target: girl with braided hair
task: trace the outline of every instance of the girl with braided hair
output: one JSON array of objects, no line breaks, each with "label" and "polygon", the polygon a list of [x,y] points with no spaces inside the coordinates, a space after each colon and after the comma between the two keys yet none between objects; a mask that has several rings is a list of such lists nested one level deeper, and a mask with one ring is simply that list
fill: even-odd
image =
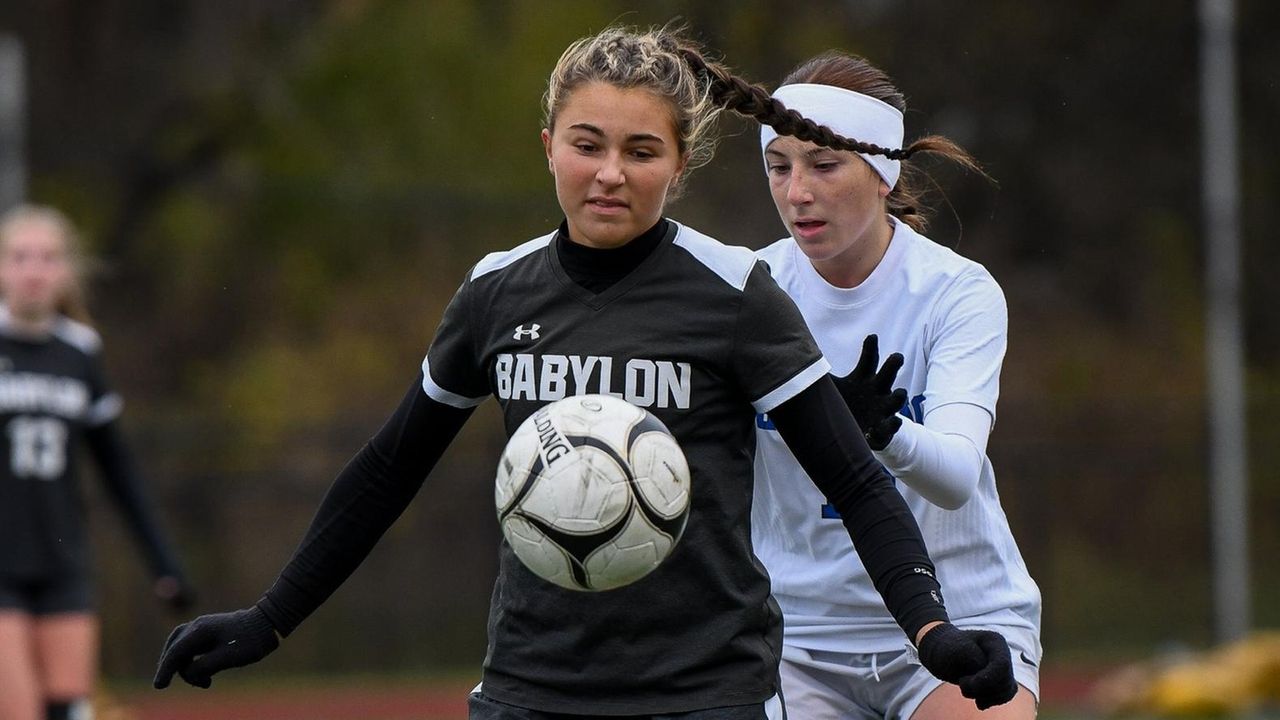
[{"label": "girl with braided hair", "polygon": [[[919,179],[908,160],[925,152],[981,173],[972,157],[947,138],[929,135],[903,147],[905,101],[886,74],[861,58],[833,52],[808,60],[787,76],[773,97],[795,113],[863,143],[813,142],[783,135],[786,125],[762,126],[761,144],[770,191],[789,236],[758,252],[779,284],[796,302],[822,350],[840,376],[835,380],[877,458],[897,480],[932,552],[953,622],[959,627],[997,631],[1010,642],[1018,688],[1014,701],[980,714],[961,694],[920,667],[857,555],[850,552],[835,510],[816,492],[776,427],[764,417],[758,422],[753,541],[786,618],[781,679],[790,714],[797,717],[944,720],[973,717],[1027,720],[1036,716],[1040,647],[1040,594],[1026,567],[1002,511],[986,446],[992,428],[1007,334],[1007,310],[1001,289],[984,267],[926,238]],[[879,350],[892,352],[880,367]]]},{"label": "girl with braided hair", "polygon": [[[704,62],[694,46],[671,31],[609,29],[569,46],[548,81],[542,141],[564,222],[511,250],[484,256],[468,273],[444,314],[415,381],[389,421],[339,474],[294,556],[266,595],[248,609],[199,618],[174,630],[161,656],[154,685],[163,689],[176,673],[193,685],[208,687],[215,672],[259,661],[343,583],[415,495],[424,479],[476,406],[492,395],[500,405],[508,434],[545,404],[572,395],[612,393],[653,412],[679,441],[691,468],[692,502],[684,537],[660,567],[631,585],[593,594],[566,590],[529,572],[504,541],[492,601],[482,682],[469,699],[472,720],[540,720],[613,716],[705,720],[782,718],[777,683],[782,618],[750,543],[754,414],[770,412],[796,456],[836,508],[897,621],[940,677],[961,683],[980,704],[1004,703],[1013,693],[1007,646],[997,634],[963,632],[949,624],[930,560],[909,510],[869,451],[798,311],[750,251],[719,242],[662,214],[690,170],[710,158],[713,119],[721,109],[769,96],[722,81],[727,71]],[[653,383],[653,367],[667,367],[667,382]]]}]

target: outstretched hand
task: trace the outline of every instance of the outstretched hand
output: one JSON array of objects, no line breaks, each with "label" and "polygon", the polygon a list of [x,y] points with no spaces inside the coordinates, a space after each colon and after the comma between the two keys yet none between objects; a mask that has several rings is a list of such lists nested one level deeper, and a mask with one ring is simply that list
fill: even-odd
[{"label": "outstretched hand", "polygon": [[958,685],[963,696],[974,700],[980,710],[1009,702],[1016,695],[1018,686],[1013,674],[1011,655],[1007,642],[1001,634],[986,630],[962,630],[949,623],[943,623],[929,630],[918,643],[918,654],[922,665],[937,678]]},{"label": "outstretched hand", "polygon": [[228,613],[201,616],[190,622],[178,626],[169,636],[162,652],[153,684],[156,689],[167,688],[175,673],[188,683],[201,688],[210,688],[213,675],[225,669],[244,666],[260,660],[279,646],[279,640],[274,627],[258,607],[253,607]]},{"label": "outstretched hand", "polygon": [[898,413],[906,403],[907,391],[903,388],[893,389],[893,384],[904,362],[903,354],[899,353],[890,354],[878,371],[879,355],[877,334],[866,336],[858,363],[847,376],[833,378],[840,393],[853,414],[869,445],[874,450],[883,450],[901,426],[902,420]]}]

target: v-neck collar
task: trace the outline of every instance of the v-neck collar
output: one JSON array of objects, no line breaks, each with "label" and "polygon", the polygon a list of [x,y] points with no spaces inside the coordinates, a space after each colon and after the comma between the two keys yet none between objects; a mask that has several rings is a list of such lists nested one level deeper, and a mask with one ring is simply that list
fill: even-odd
[{"label": "v-neck collar", "polygon": [[547,258],[553,273],[571,297],[595,310],[602,308],[626,293],[644,278],[647,268],[653,265],[658,257],[671,245],[681,226],[676,222],[666,218],[666,231],[663,237],[648,255],[629,272],[612,285],[599,293],[594,293],[573,280],[564,268],[558,248],[558,233],[554,235],[548,246]]}]

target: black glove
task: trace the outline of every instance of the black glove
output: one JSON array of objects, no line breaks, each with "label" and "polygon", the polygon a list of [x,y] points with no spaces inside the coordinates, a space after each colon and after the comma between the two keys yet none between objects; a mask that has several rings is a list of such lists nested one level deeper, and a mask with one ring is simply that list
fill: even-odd
[{"label": "black glove", "polygon": [[898,413],[906,403],[907,391],[903,388],[893,389],[893,383],[904,362],[902,353],[893,353],[888,357],[877,373],[876,368],[879,356],[877,335],[871,334],[866,337],[858,363],[846,377],[832,377],[872,450],[883,450],[903,423]]},{"label": "black glove", "polygon": [[221,670],[248,665],[263,658],[279,646],[277,631],[257,605],[249,608],[228,613],[201,616],[190,622],[178,626],[170,635],[162,652],[153,684],[155,688],[162,689],[168,686],[175,672],[191,685],[206,688],[210,687],[213,675]]},{"label": "black glove", "polygon": [[181,575],[169,574],[157,577],[153,584],[153,592],[157,598],[175,612],[184,612],[188,610],[194,605],[196,598],[196,593],[194,589]]},{"label": "black glove", "polygon": [[921,664],[938,679],[958,685],[964,697],[973,699],[980,710],[1009,702],[1016,694],[1018,687],[1013,675],[1011,656],[1007,642],[999,633],[986,630],[962,630],[947,622],[929,630],[919,642],[918,653]]}]

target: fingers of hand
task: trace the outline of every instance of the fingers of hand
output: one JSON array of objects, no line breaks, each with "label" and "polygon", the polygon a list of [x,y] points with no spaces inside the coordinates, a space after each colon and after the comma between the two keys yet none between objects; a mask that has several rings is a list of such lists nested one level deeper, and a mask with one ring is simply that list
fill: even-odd
[{"label": "fingers of hand", "polygon": [[197,657],[186,667],[181,670],[180,674],[189,683],[198,687],[207,688],[211,686],[212,676],[218,672],[229,668],[242,666],[253,661],[243,659],[237,651],[235,641],[230,644],[223,644],[209,652]]},{"label": "fingers of hand", "polygon": [[877,335],[871,334],[865,338],[858,362],[850,375],[851,378],[869,378],[875,374],[879,356]]},{"label": "fingers of hand", "polygon": [[960,686],[962,695],[975,701],[976,706],[982,710],[1011,701],[1017,694],[1018,685],[1011,674],[1004,678],[993,677],[981,673],[961,681]]},{"label": "fingers of hand", "polygon": [[199,640],[197,636],[199,628],[193,622],[180,625],[173,630],[166,641],[158,665],[156,674],[153,680],[153,686],[158,689],[163,689],[169,685],[174,674],[187,665],[199,650],[195,649]]},{"label": "fingers of hand", "polygon": [[892,417],[897,415],[906,405],[907,392],[905,388],[899,388],[883,396],[882,411],[886,417]]},{"label": "fingers of hand", "polygon": [[997,633],[989,631],[972,631],[971,635],[976,646],[981,649],[985,658],[985,665],[960,683],[962,695],[974,699],[979,709],[984,709],[1011,701],[1017,692],[1017,683],[1013,675],[1010,650],[1004,638]]},{"label": "fingers of hand", "polygon": [[902,354],[895,352],[888,357],[875,375],[875,386],[878,391],[882,393],[888,393],[891,389],[898,373],[901,369],[904,363],[904,358]]},{"label": "fingers of hand", "polygon": [[191,668],[187,667],[178,672],[181,678],[189,684],[196,687],[207,689],[211,687],[212,680],[211,675],[198,673]]},{"label": "fingers of hand", "polygon": [[999,663],[1011,667],[1012,663],[1010,650],[1007,642],[1003,636],[998,633],[987,630],[973,631],[974,641],[992,663]]}]

